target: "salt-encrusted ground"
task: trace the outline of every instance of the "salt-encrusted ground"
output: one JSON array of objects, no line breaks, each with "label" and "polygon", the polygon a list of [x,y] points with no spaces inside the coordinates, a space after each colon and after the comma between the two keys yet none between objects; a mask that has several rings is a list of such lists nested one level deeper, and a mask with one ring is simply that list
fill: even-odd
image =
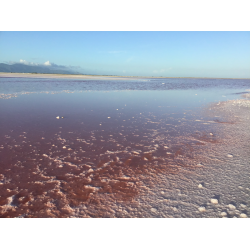
[{"label": "salt-encrusted ground", "polygon": [[[212,104],[204,109],[202,113],[197,114],[187,111],[183,115],[168,112],[156,114],[151,112],[143,112],[131,117],[129,113],[116,109],[116,113],[111,117],[100,117],[103,123],[89,124],[83,124],[80,119],[73,124],[66,118],[38,120],[26,131],[20,131],[26,126],[17,124],[15,129],[9,131],[9,126],[3,127],[4,137],[0,146],[1,160],[1,167],[0,183],[1,187],[0,212],[2,217],[190,217],[249,217],[250,197],[249,145],[250,133],[250,102],[248,93],[243,95],[242,99],[216,103]],[[23,118],[18,116],[14,118],[5,116],[8,121],[20,120],[24,123],[32,117]]]},{"label": "salt-encrusted ground", "polygon": [[[206,140],[200,140],[205,143],[204,147],[196,151],[196,158],[192,163],[202,160],[191,170],[181,166],[176,173],[152,173],[151,183],[152,187],[145,187],[144,193],[135,198],[133,203],[114,203],[112,199],[107,199],[104,206],[108,205],[110,209],[105,215],[108,217],[186,217],[190,218],[195,217],[246,218],[250,216],[250,142],[250,100],[242,99],[218,103],[214,104],[206,110],[206,115],[218,116],[218,123],[216,123],[215,133],[220,139],[220,141],[213,143]],[[88,207],[84,206],[80,206],[74,212],[72,216],[80,217],[83,216],[92,217],[86,210],[100,212],[105,208],[100,209],[93,205],[89,204]]]}]

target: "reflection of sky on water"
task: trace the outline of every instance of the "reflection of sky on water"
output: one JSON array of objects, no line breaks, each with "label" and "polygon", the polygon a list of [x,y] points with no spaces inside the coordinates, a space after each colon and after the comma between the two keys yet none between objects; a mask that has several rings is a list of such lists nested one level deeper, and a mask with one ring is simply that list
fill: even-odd
[{"label": "reflection of sky on water", "polygon": [[[100,217],[111,216],[108,210],[114,199],[118,202],[131,202],[144,192],[143,189],[151,190],[158,182],[159,174],[177,174],[181,169],[192,172],[195,166],[202,166],[200,157],[195,152],[208,145],[218,143],[220,139],[215,126],[221,118],[205,117],[201,113],[201,109],[210,103],[238,98],[237,94],[249,88],[249,80],[159,79],[153,79],[147,82],[137,81],[93,81],[46,79],[30,79],[0,78],[0,94],[18,94],[14,97],[6,100],[0,98],[0,163],[1,169],[0,178],[2,188],[0,203],[2,217],[30,216],[39,217],[67,217],[78,206],[83,205],[87,207],[81,216]],[[108,200],[112,202],[102,207]],[[41,92],[48,91],[47,95]]]},{"label": "reflection of sky on water", "polygon": [[249,86],[249,79],[203,79],[181,78],[171,78],[151,79],[107,80],[101,80],[91,79],[93,80],[68,79],[24,78],[4,78],[0,77],[0,93],[8,93],[25,92],[58,91],[67,90],[74,91],[97,90],[109,91],[120,90],[168,90],[209,89],[238,89],[236,88],[243,89]]}]

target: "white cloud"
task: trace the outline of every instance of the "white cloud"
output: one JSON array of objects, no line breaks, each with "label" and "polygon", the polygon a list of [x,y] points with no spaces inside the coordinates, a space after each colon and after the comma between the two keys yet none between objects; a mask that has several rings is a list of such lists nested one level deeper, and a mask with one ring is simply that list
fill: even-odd
[{"label": "white cloud", "polygon": [[31,62],[28,64],[33,65],[39,65],[37,63]]},{"label": "white cloud", "polygon": [[27,64],[29,63],[24,60],[20,59],[20,63]]},{"label": "white cloud", "polygon": [[27,60],[20,59],[20,61],[19,62],[26,65],[39,65],[37,63],[29,62],[25,61]]},{"label": "white cloud", "polygon": [[47,66],[51,66],[51,63],[48,61],[47,61],[43,64]]},{"label": "white cloud", "polygon": [[85,69],[79,66],[72,66],[58,65],[52,62],[48,61],[47,61],[43,63],[39,63],[29,62],[25,60],[21,59],[17,62],[18,61],[13,61],[5,62],[12,65],[13,64],[20,63],[26,65],[32,66],[49,67],[51,69],[62,70],[66,70],[70,71],[75,72],[85,73]]},{"label": "white cloud", "polygon": [[[81,67],[79,66],[74,66],[68,65],[70,66],[60,65],[56,64],[49,61],[45,62],[46,63],[41,63],[27,62],[26,60],[20,59],[19,63],[24,63],[22,64],[29,65],[44,66],[48,67],[48,66],[59,69],[81,69]],[[17,63],[10,61],[12,62],[8,62],[11,64]]]}]

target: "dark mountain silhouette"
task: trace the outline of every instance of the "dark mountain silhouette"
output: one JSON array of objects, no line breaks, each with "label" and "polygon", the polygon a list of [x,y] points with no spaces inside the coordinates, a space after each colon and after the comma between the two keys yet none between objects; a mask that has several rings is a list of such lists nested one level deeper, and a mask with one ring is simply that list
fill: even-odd
[{"label": "dark mountain silhouette", "polygon": [[20,63],[12,64],[11,65],[3,63],[0,63],[0,72],[4,72],[21,73],[37,73],[56,74],[80,74],[77,72],[72,70],[66,69],[59,69],[52,66],[28,65]]}]

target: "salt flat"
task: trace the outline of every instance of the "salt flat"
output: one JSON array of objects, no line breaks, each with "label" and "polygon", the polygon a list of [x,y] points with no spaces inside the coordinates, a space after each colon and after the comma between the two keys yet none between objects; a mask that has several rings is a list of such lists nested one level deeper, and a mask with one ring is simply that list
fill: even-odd
[{"label": "salt flat", "polygon": [[205,79],[140,79],[122,80],[96,79],[36,78],[30,77],[0,77],[0,194],[0,217],[127,217],[148,217],[173,218],[216,217],[245,218],[250,216],[249,155],[250,118],[248,92],[250,85],[249,80]]}]

